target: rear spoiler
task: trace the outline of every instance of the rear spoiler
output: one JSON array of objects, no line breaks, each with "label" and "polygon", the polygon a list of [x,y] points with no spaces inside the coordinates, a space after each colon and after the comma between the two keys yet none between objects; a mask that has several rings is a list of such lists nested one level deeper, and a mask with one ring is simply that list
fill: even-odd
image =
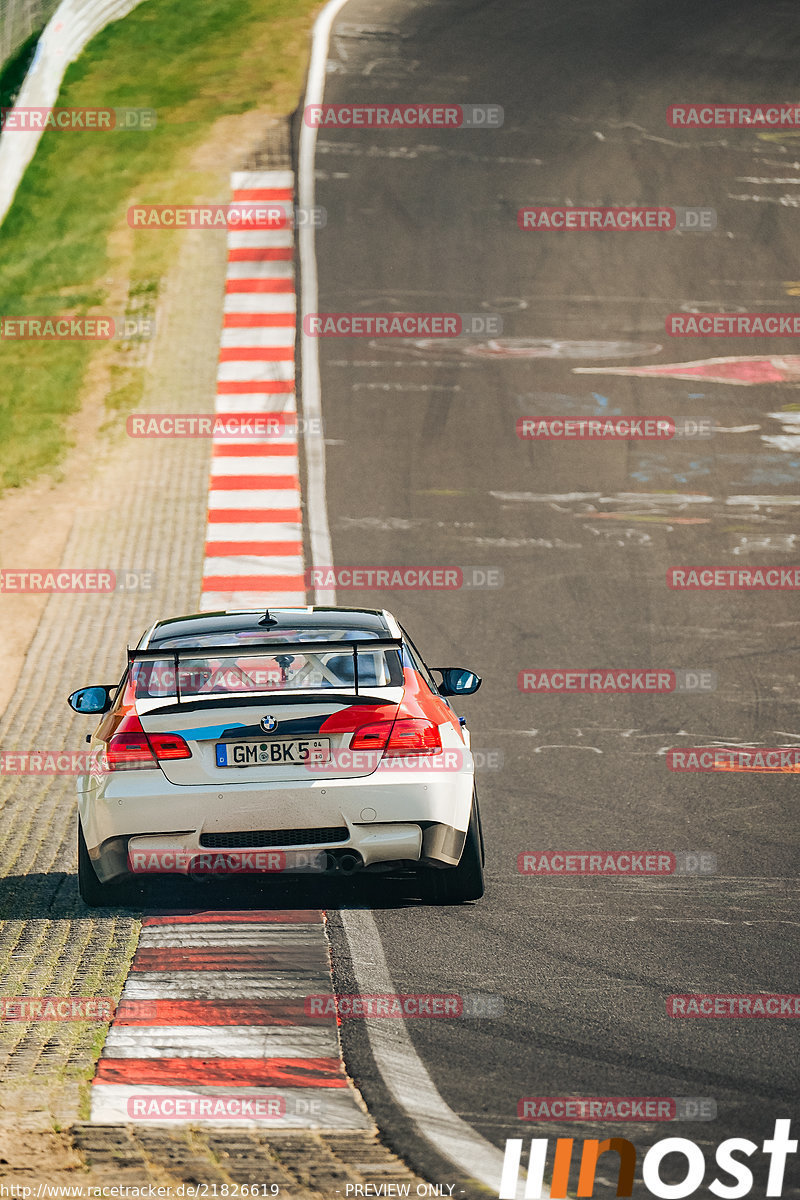
[{"label": "rear spoiler", "polygon": [[181,703],[179,668],[181,660],[214,657],[236,657],[252,653],[272,656],[335,652],[353,654],[353,680],[355,695],[359,695],[358,654],[367,651],[392,649],[399,652],[404,644],[402,638],[361,638],[347,641],[261,642],[249,642],[239,645],[181,647],[166,649],[148,648],[127,650],[128,666],[138,661],[170,661],[174,664],[177,702]]}]

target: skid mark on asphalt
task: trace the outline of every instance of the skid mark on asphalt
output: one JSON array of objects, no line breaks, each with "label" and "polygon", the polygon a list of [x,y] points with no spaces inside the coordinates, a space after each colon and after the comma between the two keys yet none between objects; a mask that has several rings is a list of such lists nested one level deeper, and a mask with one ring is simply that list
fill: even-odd
[{"label": "skid mark on asphalt", "polygon": [[[753,551],[774,550],[783,553],[792,551],[791,535],[781,532],[756,539],[748,537],[744,531],[751,524],[785,527],[800,502],[796,495],[748,494],[720,497],[700,492],[623,492],[607,495],[597,492],[545,493],[490,490],[488,495],[504,507],[521,504],[544,505],[565,518],[582,522],[582,532],[595,538],[609,540],[623,546],[655,548],[654,535],[662,532],[668,536],[683,526],[712,526],[735,519],[736,524],[723,526],[721,533],[730,536],[728,552],[737,555],[748,553],[751,543]],[[779,456],[779,461],[791,469],[779,482],[796,482],[793,461]],[[575,528],[565,529],[565,539]],[[652,527],[653,535],[647,533],[643,527]],[[765,482],[775,484],[774,475]]]},{"label": "skid mark on asphalt", "polygon": [[[755,514],[800,506],[800,497],[791,495],[735,495],[722,498],[703,493],[643,492],[621,492],[607,496],[597,492],[548,493],[490,491],[488,495],[497,500],[508,503],[540,503],[555,506],[581,503],[585,506],[581,515],[598,518],[597,505],[612,505],[625,507],[629,519],[638,511],[642,514],[662,515],[661,510],[684,510],[693,506],[710,505],[713,515],[722,515],[725,508],[750,509]],[[737,511],[737,518],[744,519]]]},{"label": "skid mark on asphalt", "polygon": [[423,159],[427,162],[435,159],[456,160],[460,162],[485,163],[494,167],[497,163],[512,164],[527,166],[542,166],[544,161],[539,158],[531,156],[510,156],[484,155],[465,149],[448,147],[432,144],[421,144],[410,146],[390,146],[375,144],[366,147],[359,143],[348,143],[343,141],[327,142],[320,139],[317,143],[317,153],[321,155],[327,154],[344,157],[356,157],[402,159]]},{"label": "skid mark on asphalt", "polygon": [[[268,423],[263,437],[216,436],[213,441],[201,610],[254,606],[261,601],[280,604],[305,604],[295,393],[295,334],[296,304],[293,257],[294,236],[291,228],[230,232],[223,325],[217,377],[216,414],[221,417],[259,418]],[[292,212],[294,175],[290,170],[235,172],[232,179],[233,202],[279,205]]]},{"label": "skid mark on asphalt", "polygon": [[[98,1123],[157,1121],[162,1124],[232,1124],[237,1128],[369,1129],[372,1125],[346,1076],[340,1054],[324,922],[319,910],[204,912],[158,916],[144,919],[140,941],[92,1083],[91,1121]],[[326,1015],[313,1017],[309,997],[317,997]],[[224,1097],[228,1115],[234,1100],[235,1115],[222,1116],[217,1101]]]},{"label": "skid mark on asphalt", "polygon": [[800,449],[800,412],[794,411],[779,411],[765,414],[770,418],[782,422],[782,434],[761,434],[761,441],[768,445],[783,451],[791,452]]},{"label": "skid mark on asphalt", "polygon": [[[488,729],[486,733],[496,739],[512,738],[539,739],[536,744],[525,743],[525,753],[591,751],[598,755],[637,757],[652,759],[664,758],[671,749],[681,745],[700,746],[723,749],[769,747],[792,748],[800,735],[777,730],[766,730],[746,740],[735,739],[707,730],[701,732],[663,727],[654,731],[628,728],[598,727],[591,724],[580,726],[573,725],[542,727],[527,729]],[[768,772],[758,771],[759,778],[763,779]],[[585,737],[591,740],[584,743],[574,741]],[[785,777],[785,772],[773,772],[770,774]],[[745,772],[736,772],[741,779]]]}]

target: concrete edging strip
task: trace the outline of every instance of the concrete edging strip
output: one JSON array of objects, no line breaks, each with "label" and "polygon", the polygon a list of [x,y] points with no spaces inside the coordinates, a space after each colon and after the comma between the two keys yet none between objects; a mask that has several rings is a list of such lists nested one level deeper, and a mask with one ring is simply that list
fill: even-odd
[{"label": "concrete edging strip", "polygon": [[[342,1131],[375,1128],[345,1071],[340,1050],[325,925],[319,910],[185,913],[144,918],[139,944],[97,1067],[91,1090],[91,1122],[100,1124],[211,1125],[267,1131],[295,1129]],[[325,1014],[313,1017],[309,997],[319,998]],[[274,963],[282,957],[290,959],[285,970]]]}]

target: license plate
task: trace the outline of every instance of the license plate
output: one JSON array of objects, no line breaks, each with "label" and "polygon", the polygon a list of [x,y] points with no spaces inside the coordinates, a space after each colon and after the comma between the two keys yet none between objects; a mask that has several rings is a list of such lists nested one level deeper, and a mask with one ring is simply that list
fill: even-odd
[{"label": "license plate", "polygon": [[218,743],[215,748],[217,767],[280,766],[299,766],[309,763],[324,763],[330,759],[330,739],[326,738],[298,740],[246,741]]}]

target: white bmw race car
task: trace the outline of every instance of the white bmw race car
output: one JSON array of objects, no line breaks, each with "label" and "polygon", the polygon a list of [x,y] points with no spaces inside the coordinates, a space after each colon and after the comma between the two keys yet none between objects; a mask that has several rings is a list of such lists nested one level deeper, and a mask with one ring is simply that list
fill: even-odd
[{"label": "white bmw race car", "polygon": [[446,697],[474,693],[482,680],[463,668],[429,668],[395,618],[385,610],[299,607],[207,613],[156,622],[129,653],[127,666],[119,685],[82,687],[68,698],[75,712],[103,715],[92,740],[91,769],[79,778],[78,873],[81,896],[89,906],[119,903],[120,885],[145,874],[200,876],[234,873],[414,871],[422,898],[437,903],[459,903],[483,896],[483,846],[469,734]]}]

